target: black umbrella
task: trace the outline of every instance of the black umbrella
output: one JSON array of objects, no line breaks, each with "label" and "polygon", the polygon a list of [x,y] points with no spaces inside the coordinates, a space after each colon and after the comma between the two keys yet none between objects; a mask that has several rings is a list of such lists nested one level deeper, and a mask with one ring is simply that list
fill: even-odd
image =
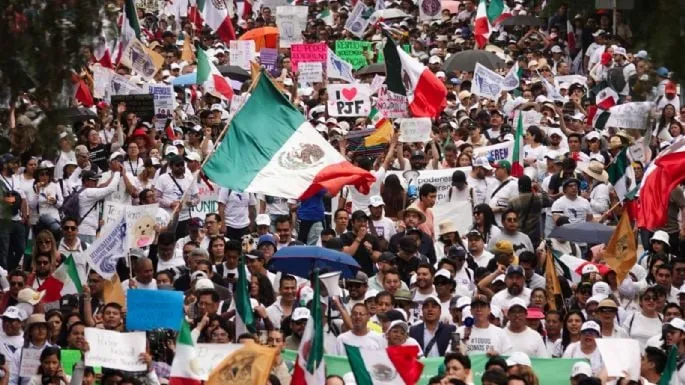
[{"label": "black umbrella", "polygon": [[67,124],[86,121],[92,119],[99,120],[97,114],[90,109],[82,107],[72,107],[74,108],[61,109],[54,112],[57,122]]},{"label": "black umbrella", "polygon": [[222,66],[218,66],[217,68],[222,75],[230,78],[237,81],[244,81],[250,79],[251,77],[248,71],[240,67],[231,65],[226,65]]},{"label": "black umbrella", "polygon": [[491,52],[483,50],[466,50],[452,55],[448,58],[443,66],[444,71],[448,72],[461,71],[473,72],[477,63],[478,63],[492,70],[504,68],[505,62],[495,54]]},{"label": "black umbrella", "polygon": [[581,222],[579,223],[562,225],[553,229],[549,235],[549,238],[556,238],[574,242],[596,244],[607,243],[611,237],[616,227],[614,227],[595,222]]},{"label": "black umbrella", "polygon": [[386,70],[385,63],[375,63],[370,65],[369,65],[360,69],[356,74],[356,75],[361,76],[368,75],[381,74],[385,74]]},{"label": "black umbrella", "polygon": [[524,26],[538,26],[542,25],[542,21],[540,18],[530,15],[518,15],[516,16],[508,17],[501,22],[500,25],[505,26],[517,26],[515,25]]}]

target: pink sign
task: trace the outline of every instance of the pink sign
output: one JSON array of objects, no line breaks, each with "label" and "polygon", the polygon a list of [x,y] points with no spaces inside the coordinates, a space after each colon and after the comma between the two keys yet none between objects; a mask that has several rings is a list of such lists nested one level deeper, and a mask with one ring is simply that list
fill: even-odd
[{"label": "pink sign", "polygon": [[297,71],[297,65],[301,62],[315,62],[326,63],[327,59],[328,47],[326,43],[316,43],[312,44],[291,44],[291,63],[293,71]]}]

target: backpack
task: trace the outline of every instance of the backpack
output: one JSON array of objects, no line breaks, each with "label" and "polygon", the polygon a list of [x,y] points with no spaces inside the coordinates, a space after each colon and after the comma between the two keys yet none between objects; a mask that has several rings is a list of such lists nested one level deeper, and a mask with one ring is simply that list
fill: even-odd
[{"label": "backpack", "polygon": [[62,212],[64,217],[68,217],[77,218],[79,225],[83,219],[88,216],[93,209],[97,206],[97,201],[82,217],[80,214],[80,194],[86,187],[81,187],[76,191],[72,192],[64,201],[62,205]]},{"label": "backpack", "polygon": [[626,80],[624,76],[623,71],[624,65],[619,67],[614,67],[610,69],[607,74],[607,81],[609,85],[614,91],[619,92],[623,91],[626,85]]}]

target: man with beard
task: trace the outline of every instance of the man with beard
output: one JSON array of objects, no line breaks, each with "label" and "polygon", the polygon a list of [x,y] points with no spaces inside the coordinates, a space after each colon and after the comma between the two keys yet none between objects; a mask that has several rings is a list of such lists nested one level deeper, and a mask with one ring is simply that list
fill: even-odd
[{"label": "man with beard", "polygon": [[285,339],[285,348],[291,350],[296,350],[299,348],[302,336],[308,319],[310,315],[310,311],[305,307],[299,307],[294,310],[292,314],[290,323],[291,335]]},{"label": "man with beard", "polygon": [[401,212],[400,211],[400,216],[403,220],[405,225],[405,230],[399,232],[392,236],[390,240],[389,250],[394,253],[398,253],[400,240],[406,236],[411,231],[419,231],[421,232],[419,250],[420,254],[425,255],[433,265],[436,261],[436,257],[434,244],[430,236],[421,231],[416,229],[419,225],[425,222],[426,218],[425,214],[420,210],[415,207],[409,207]]},{"label": "man with beard", "polygon": [[503,225],[502,232],[492,237],[488,245],[488,249],[492,250],[496,249],[496,245],[501,241],[508,241],[512,246],[514,253],[518,255],[522,251],[534,251],[533,245],[528,235],[519,231],[518,226],[519,224],[517,212],[512,208],[508,208],[502,215]]},{"label": "man with beard", "polygon": [[416,272],[416,284],[417,288],[413,296],[413,301],[419,303],[423,302],[423,300],[429,296],[437,294],[433,285],[433,277],[435,273],[433,266],[427,263],[422,263],[417,266]]},{"label": "man with beard", "polygon": [[355,277],[345,280],[346,288],[348,291],[348,295],[346,304],[345,304],[349,312],[355,304],[359,303],[363,303],[368,289],[368,282],[369,278],[364,272],[358,271]]},{"label": "man with beard", "polygon": [[530,299],[531,289],[525,287],[525,271],[521,266],[512,264],[508,266],[505,272],[505,282],[506,288],[493,295],[491,303],[496,306],[505,311],[508,309],[509,305],[514,298],[520,298],[527,308]]},{"label": "man with beard", "polygon": [[35,289],[41,286],[49,276],[52,270],[51,255],[47,253],[39,253],[34,259],[33,264],[34,272],[27,280],[28,285]]},{"label": "man with beard", "polygon": [[488,173],[493,170],[493,168],[486,157],[478,157],[473,162],[473,167],[467,178],[467,183],[473,190],[473,205],[475,206],[479,204],[488,203],[493,191],[495,190],[498,183],[494,178],[488,176]]}]

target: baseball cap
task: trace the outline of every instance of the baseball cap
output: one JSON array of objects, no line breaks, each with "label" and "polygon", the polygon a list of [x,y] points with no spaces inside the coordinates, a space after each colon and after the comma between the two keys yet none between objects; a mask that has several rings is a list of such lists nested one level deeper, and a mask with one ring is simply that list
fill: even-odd
[{"label": "baseball cap", "polygon": [[481,167],[487,170],[493,170],[493,168],[490,163],[487,157],[482,156],[475,159],[473,163],[473,167]]},{"label": "baseball cap", "polygon": [[271,220],[269,215],[267,214],[260,214],[256,216],[255,222],[257,226],[270,226],[271,224]]},{"label": "baseball cap", "polygon": [[452,175],[452,184],[453,186],[462,185],[467,183],[466,178],[466,176],[464,172],[460,170],[456,170]]},{"label": "baseball cap", "polygon": [[348,279],[347,278],[347,282],[352,282],[361,283],[365,284],[368,283],[368,275],[362,271],[358,271],[355,277]]},{"label": "baseball cap", "polygon": [[81,176],[80,174],[82,180],[98,180],[100,179],[100,175],[99,175],[95,172],[91,170],[86,170],[81,172]]},{"label": "baseball cap", "polygon": [[605,296],[605,297],[611,294],[612,294],[611,288],[609,286],[606,282],[599,281],[601,282],[596,282],[593,284],[592,291],[592,295],[595,295],[600,294]]},{"label": "baseball cap", "polygon": [[594,321],[587,321],[582,324],[581,330],[581,334],[583,332],[590,331],[594,331],[599,337],[601,334],[601,330],[599,325]]},{"label": "baseball cap", "polygon": [[685,321],[682,319],[677,317],[675,318],[674,318],[665,325],[667,325],[671,327],[679,330],[685,332]]},{"label": "baseball cap", "polygon": [[525,366],[532,367],[532,364],[530,359],[528,355],[522,352],[514,352],[507,358],[506,362],[508,366],[521,365]]},{"label": "baseball cap", "polygon": [[562,53],[562,50],[560,46],[556,45],[552,47],[551,50],[552,53]]},{"label": "baseball cap", "polygon": [[511,172],[511,164],[509,161],[505,160],[500,160],[496,162],[491,165],[495,168],[503,168],[507,170],[507,172]]},{"label": "baseball cap", "polygon": [[584,375],[588,377],[592,377],[592,369],[590,365],[586,362],[580,361],[582,362],[577,362],[572,366],[571,373],[571,378],[575,378],[575,377],[580,375]]},{"label": "baseball cap", "polygon": [[490,303],[488,297],[482,294],[476,294],[478,295],[474,295],[471,299],[471,303],[470,303],[472,307],[476,305],[481,304],[489,305]]},{"label": "baseball cap", "polygon": [[261,251],[257,250],[253,250],[245,254],[246,257],[250,259],[264,259],[263,253]]},{"label": "baseball cap", "polygon": [[369,200],[369,206],[372,207],[377,207],[384,206],[384,202],[382,197],[379,195],[373,195],[375,196],[371,196]]},{"label": "baseball cap", "polygon": [[27,317],[26,313],[22,310],[15,306],[9,306],[2,315],[2,318],[15,319],[15,320],[24,321]]},{"label": "baseball cap", "polygon": [[204,224],[201,218],[191,218],[188,225],[189,228],[193,228],[197,229],[198,228],[202,228]]},{"label": "baseball cap", "polygon": [[296,322],[302,320],[306,320],[308,319],[310,315],[310,310],[305,307],[298,307],[292,312],[292,316],[291,319]]},{"label": "baseball cap", "polygon": [[274,237],[268,234],[264,234],[266,235],[263,235],[258,238],[257,247],[258,248],[264,244],[268,244],[267,243],[271,244],[275,247],[277,246]]},{"label": "baseball cap", "polygon": [[515,307],[517,306],[522,308],[527,311],[527,305],[524,300],[518,297],[513,297],[509,302],[507,309],[510,310]]},{"label": "baseball cap", "polygon": [[483,236],[479,230],[473,229],[474,230],[470,230],[466,235],[467,238],[478,238],[483,239]]},{"label": "baseball cap", "polygon": [[405,333],[407,333],[409,328],[408,324],[405,322],[401,320],[395,320],[391,322],[387,330],[388,330],[388,333],[392,328],[397,327],[399,327],[403,329]]},{"label": "baseball cap", "polygon": [[437,279],[438,277],[442,277],[447,279],[450,280],[452,279],[451,276],[450,272],[446,269],[442,268],[444,269],[439,269],[435,274],[433,280]]},{"label": "baseball cap", "polygon": [[382,252],[379,258],[379,261],[384,262],[394,262],[397,257],[394,253],[386,251],[387,252]]},{"label": "baseball cap", "polygon": [[598,37],[606,33],[605,32],[605,31],[601,29],[598,30],[591,35],[594,37]]},{"label": "baseball cap", "polygon": [[439,299],[436,295],[429,295],[424,299],[423,304],[424,305],[430,301],[434,302],[438,305],[441,305],[441,301]]},{"label": "baseball cap", "polygon": [[197,152],[193,151],[188,151],[185,155],[185,159],[189,161],[195,161],[200,162],[202,161],[201,157]]},{"label": "baseball cap", "polygon": [[464,258],[466,255],[466,250],[462,247],[458,245],[453,245],[448,249],[447,253],[447,257],[452,258]]},{"label": "baseball cap", "polygon": [[411,155],[412,158],[417,157],[425,157],[425,152],[421,150],[416,150],[412,152]]},{"label": "baseball cap", "polygon": [[582,267],[582,274],[599,273],[599,269],[593,264],[589,263]]},{"label": "baseball cap", "polygon": [[507,267],[505,276],[506,275],[507,276],[514,274],[526,275],[525,274],[524,270],[520,265],[516,265],[512,264]]},{"label": "baseball cap", "polygon": [[442,60],[437,56],[431,56],[429,60],[429,64],[438,64],[442,63]]},{"label": "baseball cap", "polygon": [[119,151],[115,151],[111,153],[109,157],[109,161],[112,161],[116,159],[123,160],[125,156],[125,154]]}]

